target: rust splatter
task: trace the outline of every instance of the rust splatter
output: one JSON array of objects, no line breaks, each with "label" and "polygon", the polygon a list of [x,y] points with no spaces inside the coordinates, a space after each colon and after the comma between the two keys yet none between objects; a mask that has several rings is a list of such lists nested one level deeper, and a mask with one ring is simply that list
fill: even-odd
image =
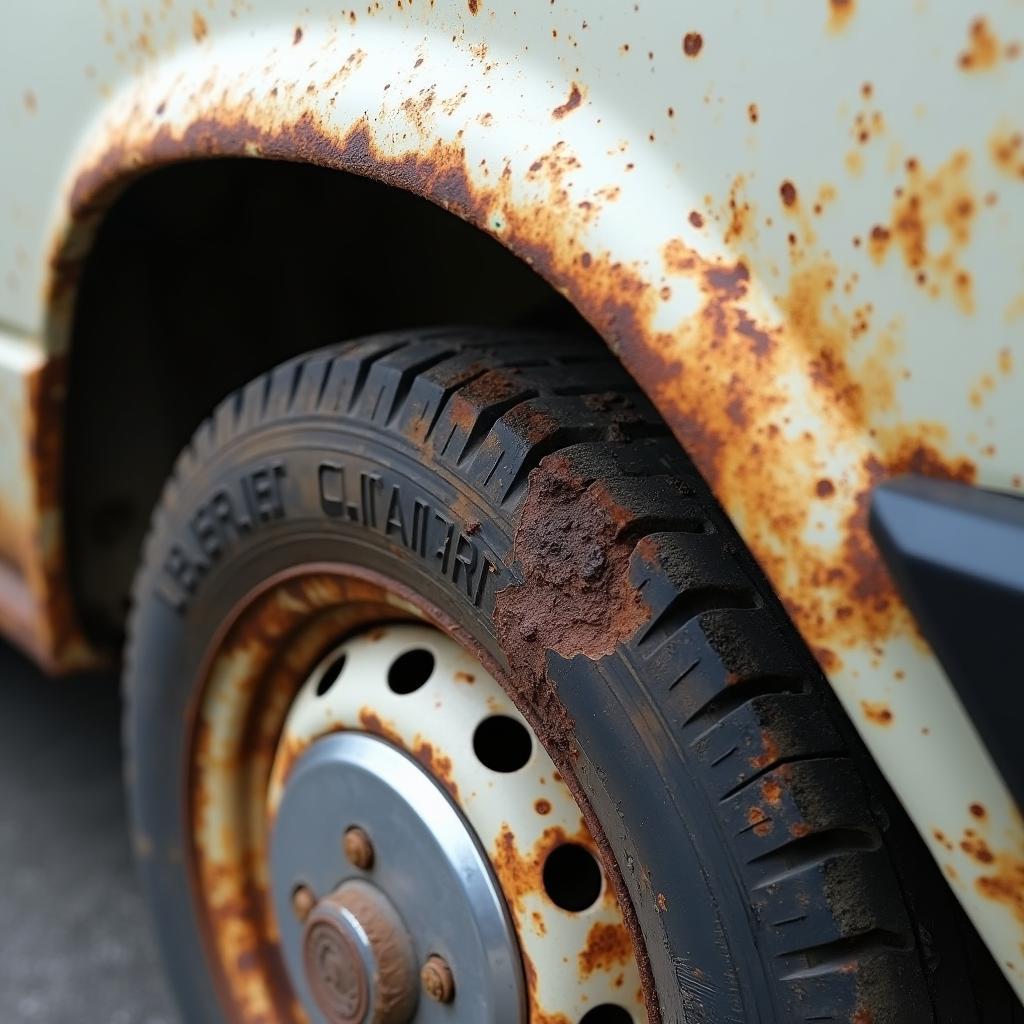
[{"label": "rust splatter", "polygon": [[581,978],[587,978],[596,971],[609,972],[617,966],[626,966],[633,958],[633,945],[628,932],[622,924],[596,922],[588,933],[585,947],[578,955],[579,971]]},{"label": "rust splatter", "polygon": [[861,700],[861,706],[867,720],[875,725],[882,726],[887,726],[891,725],[894,719],[893,712],[887,703],[883,701],[873,701]]},{"label": "rust splatter", "polygon": [[682,48],[686,56],[693,58],[697,57],[700,53],[703,47],[703,39],[701,34],[696,32],[688,32],[683,39]]},{"label": "rust splatter", "polygon": [[970,154],[966,151],[958,151],[932,173],[928,173],[916,159],[905,164],[906,180],[897,192],[888,224],[876,224],[869,231],[869,252],[876,263],[883,263],[891,249],[895,248],[917,283],[933,297],[951,296],[962,312],[971,313],[974,308],[973,285],[970,273],[961,261],[971,241],[979,206],[970,181]]},{"label": "rust splatter", "polygon": [[[630,520],[601,483],[588,480],[563,453],[547,456],[530,475],[529,490],[515,538],[514,562],[519,565],[525,585],[509,585],[497,594],[495,619],[502,646],[514,664],[530,667],[523,684],[536,688],[544,682],[544,651],[549,649],[568,659],[582,653],[593,659],[609,654],[634,635],[647,620],[650,610],[629,580],[629,560],[633,547],[621,534]],[[628,410],[610,408],[604,411],[611,416],[628,414]]]},{"label": "rust splatter", "polygon": [[837,32],[846,28],[856,13],[856,0],[828,0],[829,16],[828,26],[831,31]]},{"label": "rust splatter", "polygon": [[965,71],[974,72],[991,70],[999,63],[1002,49],[999,40],[985,17],[978,17],[969,25],[967,48],[958,55],[958,66]]},{"label": "rust splatter", "polygon": [[569,113],[579,107],[582,101],[582,93],[579,87],[574,81],[571,86],[569,95],[566,101],[553,109],[552,116],[557,119],[561,119]]},{"label": "rust splatter", "polygon": [[1024,180],[1024,134],[1019,131],[997,132],[989,141],[989,151],[992,159],[997,168],[1005,175],[1016,180]]}]

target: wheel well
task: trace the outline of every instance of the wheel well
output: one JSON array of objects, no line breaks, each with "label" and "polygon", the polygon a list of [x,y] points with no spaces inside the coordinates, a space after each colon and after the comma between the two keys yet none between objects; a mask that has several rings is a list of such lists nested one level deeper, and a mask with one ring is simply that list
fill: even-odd
[{"label": "wheel well", "polygon": [[64,501],[71,581],[83,625],[96,643],[118,641],[130,586],[151,512],[178,452],[221,397],[287,357],[342,339],[380,331],[451,322],[552,327],[586,333],[602,344],[565,298],[493,239],[425,200],[365,178],[306,165],[250,160],[210,160],[157,170],[130,186],[107,213],[85,266],[77,303],[71,349]]}]

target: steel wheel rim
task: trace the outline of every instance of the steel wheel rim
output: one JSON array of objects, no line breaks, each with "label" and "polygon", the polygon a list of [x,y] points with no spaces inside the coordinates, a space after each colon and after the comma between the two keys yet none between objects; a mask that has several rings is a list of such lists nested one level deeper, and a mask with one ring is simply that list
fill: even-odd
[{"label": "steel wheel rim", "polygon": [[[207,947],[230,1019],[241,1023],[259,1020],[302,1021],[317,1018],[297,1000],[281,948],[280,913],[270,909],[274,899],[268,854],[273,822],[286,782],[312,740],[352,728],[381,737],[424,762],[424,737],[404,736],[386,716],[347,722],[326,718],[303,738],[290,715],[335,651],[339,637],[364,632],[375,622],[392,620],[387,629],[420,629],[461,658],[464,670],[486,681],[491,713],[497,708],[529,728],[500,685],[472,656],[441,631],[422,624],[427,617],[416,603],[370,572],[343,575],[337,566],[303,566],[266,583],[259,595],[249,595],[210,648],[203,690],[197,703],[190,774],[191,814],[196,840],[193,855],[194,890],[205,927]],[[547,853],[570,842],[590,847],[595,864],[600,860],[579,808],[562,781],[571,827],[546,825],[555,818],[530,809],[534,818],[545,819],[546,840],[527,846],[507,837],[487,851],[505,897],[523,956],[528,1020],[545,1024],[638,1022],[647,1018],[633,946],[608,879],[589,913],[571,912],[582,941],[562,944],[556,959],[573,979],[564,996],[552,995],[550,956],[537,957],[536,933],[550,935],[542,913],[554,906],[539,886]],[[531,731],[532,746],[546,759],[548,785],[560,777]],[[434,775],[453,797],[441,757],[434,755]],[[532,906],[522,893],[531,887],[547,908]],[[258,662],[265,679],[258,688],[249,680]],[[260,707],[257,689],[272,696]],[[415,626],[394,626],[395,620],[421,623]],[[254,635],[263,655],[251,653]],[[594,1010],[618,1008],[610,1017]]]}]

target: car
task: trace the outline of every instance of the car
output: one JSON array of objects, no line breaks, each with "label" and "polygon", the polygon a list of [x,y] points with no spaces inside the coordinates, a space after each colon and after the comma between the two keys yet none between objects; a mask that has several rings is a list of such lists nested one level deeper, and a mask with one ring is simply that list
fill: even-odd
[{"label": "car", "polygon": [[1012,0],[963,5],[855,0],[740,4],[376,0],[349,8],[317,0],[54,0],[11,7],[0,40],[6,142],[0,212],[0,627],[51,673],[123,663],[126,765],[134,844],[166,969],[186,1021],[558,1024],[1019,1022],[1024,984],[1024,845],[1019,626],[1024,608],[1023,10]]}]

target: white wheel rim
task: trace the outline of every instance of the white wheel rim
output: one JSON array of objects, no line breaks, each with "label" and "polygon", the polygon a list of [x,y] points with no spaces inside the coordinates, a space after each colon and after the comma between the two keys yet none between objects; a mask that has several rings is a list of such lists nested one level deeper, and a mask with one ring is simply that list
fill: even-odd
[{"label": "white wheel rim", "polygon": [[[546,890],[542,875],[545,859],[552,850],[569,842],[584,847],[600,865],[597,847],[570,792],[545,750],[503,689],[472,656],[447,636],[427,626],[403,624],[377,627],[345,641],[324,658],[302,686],[288,714],[276,754],[268,788],[268,821],[273,822],[293,765],[317,739],[342,730],[361,730],[387,739],[416,757],[446,789],[488,856],[503,890],[525,965],[531,1020],[535,1024],[577,1024],[597,1007],[617,1006],[628,1015],[617,1018],[639,1024],[647,1019],[639,973],[622,912],[603,871],[600,895],[589,908],[574,911],[561,908]],[[527,763],[513,772],[498,772],[484,765],[473,746],[478,724],[497,715],[513,719],[527,730],[533,745]],[[388,685],[388,672],[401,656],[415,650],[427,650],[435,661],[429,679],[411,693],[397,693]],[[342,654],[346,663],[334,683],[322,695],[317,692],[326,674]]]}]

